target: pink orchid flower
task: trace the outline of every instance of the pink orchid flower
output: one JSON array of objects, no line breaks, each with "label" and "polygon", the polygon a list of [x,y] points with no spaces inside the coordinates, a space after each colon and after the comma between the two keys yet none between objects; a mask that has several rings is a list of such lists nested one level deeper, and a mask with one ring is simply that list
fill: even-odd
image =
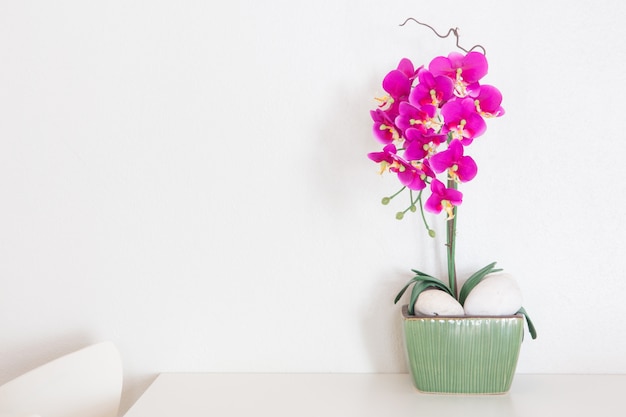
[{"label": "pink orchid flower", "polygon": [[464,148],[460,141],[456,139],[450,142],[447,150],[437,153],[430,158],[430,163],[432,168],[437,174],[448,170],[450,178],[464,182],[470,181],[477,175],[477,165],[473,159],[469,156],[464,156]]},{"label": "pink orchid flower", "polygon": [[505,109],[501,106],[502,98],[502,94],[496,87],[489,85],[481,85],[477,90],[477,91],[470,94],[474,99],[476,107],[478,113],[485,117],[499,117],[505,114]]},{"label": "pink orchid flower", "polygon": [[418,162],[416,161],[410,162],[402,158],[397,155],[393,155],[394,163],[390,166],[389,170],[396,173],[401,184],[412,190],[418,191],[426,188],[428,178],[434,178],[435,174],[434,173],[426,161],[422,162]]},{"label": "pink orchid flower", "polygon": [[383,80],[382,85],[383,89],[388,93],[392,100],[389,100],[393,103],[407,99],[411,90],[412,83],[416,76],[416,72],[412,63],[409,59],[403,58],[398,65],[397,69],[390,71]]},{"label": "pink orchid flower", "polygon": [[388,112],[386,112],[380,109],[376,109],[369,112],[374,123],[373,128],[373,134],[381,143],[386,144],[393,142],[395,140],[399,139],[399,132]]},{"label": "pink orchid flower", "polygon": [[413,81],[416,77],[417,73],[411,61],[407,58],[403,58],[398,65],[396,69],[389,72],[382,81],[382,86],[387,94],[385,97],[377,98],[380,103],[379,107],[396,115],[397,115],[397,108],[399,103],[407,100],[410,93]]},{"label": "pink orchid flower", "polygon": [[434,178],[431,183],[431,195],[427,200],[424,206],[426,210],[436,214],[438,214],[444,209],[448,215],[448,221],[454,217],[453,206],[459,206],[462,202],[462,193],[456,189],[448,188],[440,181]]},{"label": "pink orchid flower", "polygon": [[446,140],[446,134],[429,134],[418,128],[410,128],[405,131],[405,147],[404,158],[410,161],[415,160],[419,160],[431,156],[435,152],[437,147]]},{"label": "pink orchid flower", "polygon": [[473,139],[483,134],[486,130],[486,124],[483,118],[478,114],[474,100],[469,98],[452,100],[446,103],[441,110],[447,132],[452,132],[453,139],[459,139],[464,146],[471,144]]},{"label": "pink orchid flower", "polygon": [[414,87],[409,96],[409,102],[415,106],[431,105],[438,106],[453,97],[454,87],[453,81],[448,77],[441,75],[435,77],[432,73],[426,70],[421,70],[418,75],[419,84]]},{"label": "pink orchid flower", "polygon": [[383,174],[387,169],[390,166],[394,163],[395,159],[394,157],[397,151],[395,145],[391,144],[385,146],[381,152],[372,152],[367,155],[369,159],[377,163],[380,163],[380,174]]},{"label": "pink orchid flower", "polygon": [[384,90],[396,101],[407,98],[410,92],[411,86],[411,82],[409,78],[404,73],[399,70],[392,70],[384,77],[382,85]]},{"label": "pink orchid flower", "polygon": [[369,159],[377,163],[385,162],[391,165],[394,161],[393,155],[396,155],[397,150],[394,144],[390,144],[385,146],[381,152],[372,152],[367,155]]},{"label": "pink orchid flower", "polygon": [[404,132],[411,127],[415,128],[419,128],[426,132],[429,130],[439,130],[439,122],[436,117],[437,109],[434,105],[425,105],[418,108],[406,102],[401,102],[399,106],[399,115],[396,117],[395,122],[396,126]]},{"label": "pink orchid flower", "polygon": [[470,52],[466,55],[456,52],[452,52],[446,57],[440,56],[433,59],[429,65],[429,71],[435,76],[440,75],[444,75],[456,81],[462,81],[467,85],[477,82],[487,74],[488,70],[488,64],[484,55],[478,52]]}]

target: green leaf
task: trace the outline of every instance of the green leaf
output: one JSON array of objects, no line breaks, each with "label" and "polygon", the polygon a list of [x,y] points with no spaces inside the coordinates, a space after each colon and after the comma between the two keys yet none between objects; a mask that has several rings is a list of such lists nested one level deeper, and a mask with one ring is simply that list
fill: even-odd
[{"label": "green leaf", "polygon": [[415,269],[411,269],[411,271],[418,275],[418,276],[427,277],[434,279],[436,279],[436,278],[430,275],[423,272],[419,271]]},{"label": "green leaf", "polygon": [[440,280],[435,278],[430,278],[422,277],[421,281],[429,284],[429,287],[435,287],[439,289],[444,291],[450,295],[453,296],[453,295],[449,287],[444,283]]},{"label": "green leaf", "polygon": [[410,298],[408,307],[408,311],[410,315],[414,315],[414,305],[418,298],[420,294],[426,290],[433,289],[441,290],[449,294],[450,294],[449,288],[442,282],[436,279],[432,280],[421,280],[416,283],[412,290]]},{"label": "green leaf", "polygon": [[458,300],[461,305],[463,305],[468,295],[474,287],[480,283],[484,278],[487,274],[502,271],[502,269],[494,269],[496,262],[494,262],[473,273],[464,284],[460,291]]},{"label": "green leaf", "polygon": [[415,282],[418,278],[417,276],[413,278],[400,290],[400,291],[397,295],[394,301],[394,304],[396,304],[400,299],[406,291],[411,284]]},{"label": "green leaf", "polygon": [[395,304],[399,301],[406,291],[410,285],[419,281],[425,281],[431,283],[432,285],[445,291],[452,296],[451,290],[440,280],[428,274],[412,269],[413,272],[418,274],[408,281],[408,282],[400,291],[395,298],[394,303]]},{"label": "green leaf", "polygon": [[410,280],[400,291],[397,295],[394,301],[394,305],[398,302],[410,286],[414,284],[411,294],[408,307],[409,314],[414,315],[414,304],[420,294],[425,290],[431,288],[436,288],[444,291],[452,296],[451,290],[440,280],[429,275],[415,270],[413,270],[417,275]]},{"label": "green leaf", "polygon": [[536,329],[525,309],[522,307],[518,310],[517,314],[521,314],[525,317],[528,327],[529,332],[531,335],[532,339],[536,339],[537,338],[537,334]]},{"label": "green leaf", "polygon": [[420,281],[422,282],[418,282],[414,285],[410,298],[408,308],[408,312],[410,315],[414,315],[414,305],[419,295],[425,290],[430,287],[429,283],[425,281]]}]

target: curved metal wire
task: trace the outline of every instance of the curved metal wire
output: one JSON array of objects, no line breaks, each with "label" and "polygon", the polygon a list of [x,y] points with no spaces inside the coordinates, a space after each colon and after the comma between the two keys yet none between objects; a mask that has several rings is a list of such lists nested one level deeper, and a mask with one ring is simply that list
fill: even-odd
[{"label": "curved metal wire", "polygon": [[459,43],[459,28],[450,28],[446,34],[444,35],[439,34],[433,27],[425,23],[419,21],[414,18],[407,18],[400,26],[406,25],[409,21],[413,21],[418,24],[429,28],[440,38],[446,38],[453,34],[456,39],[456,47],[465,52],[465,53],[469,53],[475,49],[480,48],[486,57],[486,51],[483,46],[478,44],[474,46],[468,50],[462,47]]}]

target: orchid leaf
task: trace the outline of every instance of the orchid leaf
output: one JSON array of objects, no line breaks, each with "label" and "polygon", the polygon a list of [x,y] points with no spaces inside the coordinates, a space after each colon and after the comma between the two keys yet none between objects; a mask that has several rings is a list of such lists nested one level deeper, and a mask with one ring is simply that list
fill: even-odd
[{"label": "orchid leaf", "polygon": [[458,300],[461,305],[463,305],[468,295],[474,287],[480,283],[484,279],[487,274],[502,271],[502,269],[494,269],[496,262],[494,262],[473,273],[464,284],[460,291]]},{"label": "orchid leaf", "polygon": [[409,302],[408,309],[409,314],[414,315],[414,304],[420,294],[425,290],[431,288],[436,288],[442,290],[451,295],[452,295],[451,290],[440,280],[427,274],[415,270],[411,270],[417,274],[417,275],[410,280],[400,291],[397,295],[394,301],[394,304],[398,302],[410,286],[413,284],[414,286],[412,290]]},{"label": "orchid leaf", "polygon": [[430,286],[436,287],[441,289],[452,295],[450,289],[440,280],[429,275],[423,274],[425,275],[417,275],[410,280],[400,291],[394,300],[394,304],[397,303],[404,294],[410,285],[415,283],[417,285],[418,282],[428,282]]},{"label": "orchid leaf", "polygon": [[423,279],[422,281],[428,283],[430,287],[435,287],[439,289],[444,291],[450,295],[453,296],[450,289],[449,288],[446,284],[439,280],[435,278],[431,278],[433,279]]},{"label": "orchid leaf", "polygon": [[394,301],[394,304],[396,304],[404,294],[410,285],[416,281],[418,277],[414,277],[403,287],[397,295]]},{"label": "orchid leaf", "polygon": [[536,329],[525,309],[522,307],[518,310],[517,314],[521,314],[525,317],[528,327],[529,332],[531,335],[532,339],[536,339],[537,338],[537,334]]},{"label": "orchid leaf", "polygon": [[433,289],[441,290],[449,294],[450,294],[449,288],[442,282],[436,279],[432,280],[420,280],[415,284],[411,293],[408,308],[408,312],[410,315],[414,315],[414,306],[420,294],[426,290]]},{"label": "orchid leaf", "polygon": [[394,300],[394,304],[398,302],[403,295],[411,284],[421,282],[428,282],[432,286],[439,288],[445,291],[452,296],[450,289],[440,280],[431,276],[427,275],[419,276],[419,275],[414,277],[403,287]]},{"label": "orchid leaf", "polygon": [[419,271],[415,269],[411,269],[411,271],[415,273],[416,275],[424,277],[428,277],[431,278],[436,279],[436,278],[430,275],[423,272]]},{"label": "orchid leaf", "polygon": [[414,305],[417,299],[422,292],[431,287],[429,283],[425,281],[421,281],[416,283],[413,288],[410,298],[408,308],[408,312],[410,315],[414,315]]}]

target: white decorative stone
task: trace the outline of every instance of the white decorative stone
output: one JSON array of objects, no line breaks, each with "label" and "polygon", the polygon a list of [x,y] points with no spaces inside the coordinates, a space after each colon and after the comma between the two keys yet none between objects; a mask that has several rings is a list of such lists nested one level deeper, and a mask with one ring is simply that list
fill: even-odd
[{"label": "white decorative stone", "polygon": [[433,316],[461,316],[465,313],[462,305],[453,297],[444,291],[436,289],[426,290],[419,295],[414,305],[414,311],[416,315]]},{"label": "white decorative stone", "polygon": [[489,274],[478,284],[474,288],[468,295],[465,301],[464,306],[465,315],[478,316],[496,316],[513,315],[522,307],[522,293],[515,279],[511,274],[503,272],[497,273]]}]

